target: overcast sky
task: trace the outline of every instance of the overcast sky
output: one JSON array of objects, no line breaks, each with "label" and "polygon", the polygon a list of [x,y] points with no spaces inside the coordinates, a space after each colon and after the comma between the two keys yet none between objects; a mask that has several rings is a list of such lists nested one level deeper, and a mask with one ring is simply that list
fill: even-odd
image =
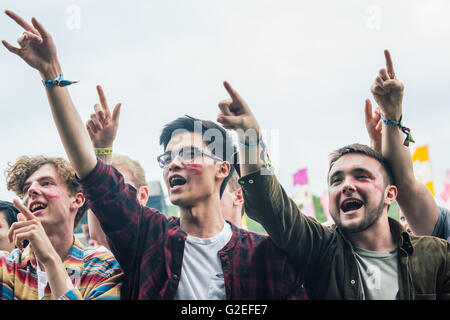
[{"label": "overcast sky", "polygon": [[[279,179],[290,195],[293,191],[293,173],[307,166],[312,193],[319,195],[327,188],[328,155],[332,150],[354,142],[369,143],[364,123],[364,98],[371,98],[370,87],[380,68],[384,66],[383,49],[390,49],[397,76],[405,85],[403,123],[411,129],[416,142],[410,149],[427,144],[429,148],[435,187],[438,194],[443,190],[444,173],[450,166],[449,98],[450,94],[450,1],[375,0],[369,1],[233,0],[221,1],[207,0],[121,1],[33,1],[1,0],[2,9],[13,10],[28,20],[33,16],[39,19],[55,39],[65,78],[82,81],[70,87],[72,97],[83,119],[87,120],[98,100],[95,86],[101,83],[111,106],[123,102],[118,137],[115,144],[115,152],[128,155],[141,162],[146,171],[148,180],[161,180],[162,174],[155,157],[163,151],[157,141],[163,125],[179,116],[186,114],[201,118],[215,120],[218,113],[217,103],[228,97],[222,85],[223,80],[229,81],[247,102],[265,131]],[[14,195],[6,190],[3,172],[8,163],[23,155],[66,156],[51,116],[44,89],[37,72],[2,47],[0,51],[0,132],[2,145],[0,155],[0,199],[11,200]],[[3,13],[0,17],[0,38],[14,44],[22,29]]]}]

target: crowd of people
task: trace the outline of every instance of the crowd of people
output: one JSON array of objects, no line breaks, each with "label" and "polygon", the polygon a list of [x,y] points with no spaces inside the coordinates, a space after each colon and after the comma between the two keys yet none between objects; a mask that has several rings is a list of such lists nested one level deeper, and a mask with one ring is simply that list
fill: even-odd
[{"label": "crowd of people", "polygon": [[[450,299],[450,212],[437,204],[425,185],[415,179],[408,144],[414,142],[410,129],[402,123],[404,85],[397,79],[389,51],[385,50],[386,67],[380,69],[371,89],[377,108],[367,98],[365,106],[365,122],[371,146],[355,143],[331,152],[328,172],[329,210],[333,221],[325,225],[303,214],[278,181],[270,161],[270,151],[264,143],[259,124],[246,102],[228,82],[223,82],[230,99],[218,103],[219,113],[216,121],[199,119],[184,115],[162,126],[159,144],[164,151],[157,157],[170,201],[179,208],[179,217],[169,217],[146,205],[149,191],[141,164],[129,157],[113,153],[113,146],[118,132],[121,103],[111,110],[101,86],[97,86],[99,100],[87,122],[82,121],[67,88],[75,82],[64,79],[53,37],[36,18],[29,23],[8,9],[5,13],[24,29],[16,47],[2,40],[6,48],[40,73],[54,121],[68,159],[25,155],[10,163],[6,171],[7,188],[19,196],[11,203],[0,200],[0,299],[67,299],[71,300],[102,299],[254,300],[353,299],[379,300],[412,299]],[[73,234],[84,213],[88,215],[87,238],[100,244],[86,247]],[[263,235],[246,230],[241,224],[243,212],[261,224],[269,235]],[[388,216],[388,209],[396,200],[408,226]],[[234,144],[230,131],[236,131],[238,143]]]}]

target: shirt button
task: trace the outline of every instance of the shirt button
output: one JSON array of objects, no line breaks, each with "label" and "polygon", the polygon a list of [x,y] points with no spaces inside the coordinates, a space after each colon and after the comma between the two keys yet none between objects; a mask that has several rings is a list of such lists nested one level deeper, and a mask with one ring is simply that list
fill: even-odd
[{"label": "shirt button", "polygon": [[252,184],[254,183],[254,180],[249,180],[249,183]]},{"label": "shirt button", "polygon": [[246,184],[245,183],[245,181],[242,181],[242,180],[238,182],[242,185]]},{"label": "shirt button", "polygon": [[353,278],[350,282],[353,286],[356,282]]},{"label": "shirt button", "polygon": [[177,274],[173,274],[172,279],[174,280],[178,280],[178,278],[179,278]]},{"label": "shirt button", "polygon": [[182,237],[178,237],[177,240],[178,243],[181,243],[183,241]]}]

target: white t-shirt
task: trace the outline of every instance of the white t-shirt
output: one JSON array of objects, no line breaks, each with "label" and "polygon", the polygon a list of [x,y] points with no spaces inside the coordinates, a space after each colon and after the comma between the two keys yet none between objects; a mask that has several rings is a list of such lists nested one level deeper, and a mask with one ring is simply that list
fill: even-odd
[{"label": "white t-shirt", "polygon": [[219,257],[218,252],[230,241],[232,234],[231,225],[224,221],[224,227],[220,233],[210,238],[199,238],[188,235],[185,243],[182,267],[180,280],[176,296],[176,300],[217,300],[226,298],[224,279],[221,261]]},{"label": "white t-shirt", "polygon": [[38,282],[38,299],[41,301],[45,294],[44,293],[44,292],[48,282],[48,278],[45,271],[42,271],[39,266],[39,264],[36,260],[37,267],[36,272],[37,270]]}]

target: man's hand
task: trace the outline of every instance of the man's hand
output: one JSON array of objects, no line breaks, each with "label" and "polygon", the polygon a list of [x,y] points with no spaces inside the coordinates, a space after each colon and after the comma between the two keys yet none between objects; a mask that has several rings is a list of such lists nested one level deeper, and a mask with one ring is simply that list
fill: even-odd
[{"label": "man's hand", "polygon": [[105,148],[112,147],[117,134],[119,122],[121,103],[119,103],[115,106],[112,115],[108,106],[106,98],[101,86],[99,84],[96,88],[100,99],[100,104],[96,103],[94,107],[95,113],[91,114],[91,118],[87,121],[86,126],[88,132],[91,140],[95,148]]},{"label": "man's hand", "polygon": [[372,114],[372,105],[369,99],[365,99],[365,123],[366,127],[370,140],[372,149],[380,153],[382,152],[382,123],[380,113],[380,107],[377,107]]},{"label": "man's hand", "polygon": [[[246,103],[240,96],[231,86],[228,82],[224,82],[224,86],[232,99],[225,100],[219,103],[219,107],[221,111],[218,116],[217,121],[222,124],[224,128],[236,130],[239,138],[241,142],[244,142],[246,133],[248,137],[254,137],[258,139],[261,137],[260,128],[254,116]],[[249,132],[249,130],[253,131],[255,132]]]},{"label": "man's hand", "polygon": [[386,61],[386,69],[381,69],[378,76],[376,78],[371,90],[375,100],[381,109],[382,112],[385,117],[390,120],[399,121],[402,114],[402,102],[404,86],[401,82],[398,81],[395,74],[391,57],[389,51],[385,50],[384,52]]},{"label": "man's hand", "polygon": [[[261,169],[264,165],[259,155],[261,154],[261,145],[257,142],[261,140],[261,134],[259,124],[246,103],[240,96],[231,86],[228,82],[224,82],[225,88],[230,95],[231,99],[220,102],[219,104],[220,112],[217,121],[222,124],[224,128],[236,130],[240,143],[239,159],[241,176],[245,176]],[[247,143],[249,147],[244,147],[243,143]]]},{"label": "man's hand", "polygon": [[39,219],[34,216],[19,200],[13,198],[13,203],[20,212],[18,216],[18,222],[13,223],[13,224],[8,232],[8,237],[9,241],[14,243],[16,247],[22,250],[23,246],[22,244],[24,240],[28,240],[32,247],[38,261],[45,265],[48,262],[54,262],[55,260],[60,258],[50,241]]},{"label": "man's hand", "polygon": [[12,11],[6,10],[5,13],[24,29],[23,35],[18,40],[20,47],[14,47],[6,41],[2,40],[3,45],[11,52],[16,54],[32,67],[38,70],[43,78],[47,80],[55,78],[62,72],[57,58],[56,47],[51,36],[37,20],[34,16],[31,21],[32,25],[28,24],[24,19]]}]

